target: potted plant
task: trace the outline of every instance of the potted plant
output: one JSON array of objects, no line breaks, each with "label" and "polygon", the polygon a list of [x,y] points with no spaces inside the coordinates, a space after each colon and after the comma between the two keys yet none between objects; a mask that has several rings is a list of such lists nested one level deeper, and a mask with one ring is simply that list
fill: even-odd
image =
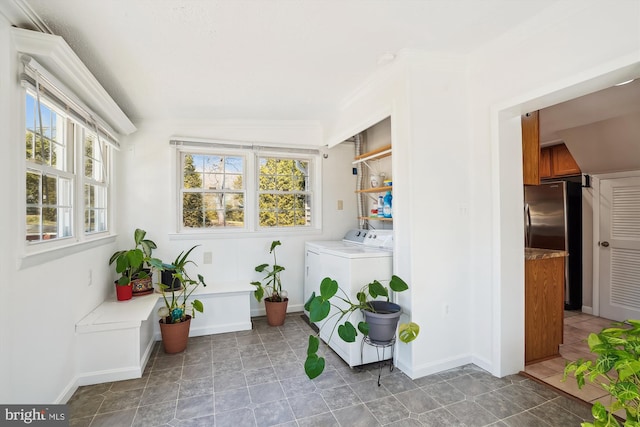
[{"label": "potted plant", "polygon": [[281,241],[272,241],[269,253],[273,254],[273,265],[266,264],[262,264],[255,267],[255,271],[262,273],[266,272],[268,274],[260,281],[255,281],[250,283],[256,287],[254,295],[258,302],[262,301],[264,296],[265,307],[268,324],[272,326],[279,326],[284,324],[288,302],[287,292],[282,290],[280,273],[286,269],[282,266],[278,265],[276,255],[276,248],[281,245]]},{"label": "potted plant", "polygon": [[[611,404],[607,406],[600,402],[593,403],[592,414],[594,418],[594,423],[582,423],[582,427],[618,427],[622,425],[626,427],[640,427],[640,415],[638,411],[640,403],[640,320],[627,320],[623,322],[616,322],[609,328],[605,328],[599,334],[591,333],[587,340],[591,352],[597,354],[595,362],[582,359],[567,364],[564,371],[563,382],[572,372],[580,389],[585,385],[585,378],[598,384],[609,393]],[[620,422],[614,413],[622,409],[626,412],[626,421]]]},{"label": "potted plant", "polygon": [[130,299],[133,295],[144,295],[153,292],[153,286],[149,261],[151,258],[152,250],[157,248],[156,244],[151,240],[145,239],[146,231],[141,229],[134,230],[134,241],[135,245],[133,249],[116,251],[110,258],[109,265],[115,262],[116,272],[122,276],[115,282],[118,301]]},{"label": "potted plant", "polygon": [[[203,276],[198,273],[196,281],[190,277],[185,268],[189,263],[196,264],[187,258],[197,246],[179,254],[175,264],[166,264],[157,259],[151,259],[151,264],[160,271],[167,269],[174,270],[172,274],[174,279],[178,281],[180,285],[178,289],[160,283],[159,285],[165,305],[158,309],[160,327],[163,345],[166,353],[178,353],[186,349],[189,335],[191,319],[195,317],[195,312],[203,312],[203,304],[199,299],[188,300],[193,292],[201,285],[206,286]],[[190,314],[188,314],[188,302],[190,306]]]},{"label": "potted plant", "polygon": [[[389,301],[389,289],[376,280],[364,286],[356,295],[356,301],[352,301],[348,294],[341,289],[336,281],[328,277],[322,280],[320,287],[320,295],[313,293],[305,304],[305,310],[309,311],[309,321],[314,322],[321,322],[329,316],[332,307],[335,308],[333,316],[339,316],[334,324],[328,342],[337,328],[339,337],[347,343],[355,342],[359,331],[375,343],[381,343],[390,342],[395,336],[396,328],[401,312],[401,306]],[[325,365],[325,360],[317,354],[319,347],[319,337],[320,331],[315,335],[310,335],[307,352],[307,356],[304,366],[305,372],[310,379],[316,378],[323,372]],[[416,323],[411,322],[401,324],[398,328],[398,338],[405,343],[411,342],[418,336],[420,328]],[[397,276],[393,275],[388,285],[394,292],[401,292],[408,289],[406,282]],[[357,310],[363,311],[364,321],[358,322],[357,329],[349,320],[350,316]],[[340,323],[346,316],[346,322]],[[325,322],[320,328],[325,327]]]}]

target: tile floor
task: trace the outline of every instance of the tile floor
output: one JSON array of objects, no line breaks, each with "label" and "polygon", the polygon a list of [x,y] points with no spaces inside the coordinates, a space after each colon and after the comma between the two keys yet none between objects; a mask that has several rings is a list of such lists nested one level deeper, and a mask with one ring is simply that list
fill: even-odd
[{"label": "tile floor", "polygon": [[579,426],[582,421],[591,419],[589,405],[561,394],[519,374],[499,379],[471,364],[415,380],[409,378],[397,369],[391,372],[385,367],[380,387],[376,385],[378,371],[374,366],[363,370],[351,369],[327,348],[323,349],[327,362],[325,373],[315,380],[308,380],[303,370],[307,339],[311,329],[298,314],[289,315],[283,327],[269,327],[264,318],[254,318],[254,330],[191,338],[187,351],[177,355],[167,355],[157,346],[141,379],[137,379],[80,387],[70,400],[71,426],[175,426],[284,426],[288,427],[319,426],[431,426],[560,427]]},{"label": "tile floor", "polygon": [[[562,381],[564,369],[567,362],[575,361],[580,358],[590,360],[595,360],[595,355],[590,352],[586,340],[590,332],[598,332],[606,327],[611,326],[612,320],[597,317],[579,312],[566,311],[564,321],[564,341],[560,348],[560,357],[526,366],[524,372],[558,389],[587,402],[593,403],[599,400],[606,405],[610,403],[606,400],[608,393],[598,386],[587,381],[583,389],[578,389],[575,379],[571,376],[564,382]],[[616,415],[624,416],[623,411]]]}]

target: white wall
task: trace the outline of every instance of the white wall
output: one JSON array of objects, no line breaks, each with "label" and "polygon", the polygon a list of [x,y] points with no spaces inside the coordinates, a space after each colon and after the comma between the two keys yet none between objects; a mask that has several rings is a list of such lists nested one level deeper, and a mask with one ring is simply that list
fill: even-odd
[{"label": "white wall", "polygon": [[403,51],[395,62],[366,84],[353,96],[329,125],[328,142],[333,143],[346,133],[363,130],[353,128],[357,123],[367,127],[390,113],[393,148],[392,164],[394,191],[394,272],[409,282],[410,290],[398,296],[407,316],[422,326],[421,336],[410,345],[397,345],[399,367],[410,376],[417,377],[471,361],[469,338],[470,307],[469,290],[469,259],[468,201],[469,185],[467,173],[469,142],[467,135],[466,78],[465,60],[461,57]]},{"label": "white wall", "polygon": [[[341,239],[347,229],[356,227],[355,178],[352,174],[353,145],[321,150],[327,157],[320,156],[319,165],[323,169],[322,198],[322,230],[299,230],[263,233],[177,235],[176,231],[175,166],[175,149],[169,145],[171,137],[177,135],[199,138],[266,143],[292,144],[319,147],[322,141],[319,127],[314,124],[290,122],[279,123],[267,122],[192,122],[176,121],[171,123],[140,123],[138,132],[130,136],[120,154],[121,160],[118,171],[118,207],[119,229],[128,240],[136,227],[146,229],[148,237],[155,241],[159,247],[153,254],[167,261],[172,261],[179,252],[197,244],[202,245],[194,251],[192,257],[198,265],[197,270],[211,284],[233,281],[257,281],[263,277],[254,271],[255,266],[273,260],[268,252],[271,241],[277,239],[283,243],[277,250],[279,263],[287,269],[282,273],[283,286],[289,293],[289,311],[303,311],[304,242],[308,240]],[[264,314],[263,305],[252,299],[252,315]],[[213,264],[202,264],[204,251],[212,252]],[[343,200],[344,209],[338,210],[338,200]]]},{"label": "white wall", "polygon": [[473,144],[470,176],[473,184],[471,226],[474,231],[473,290],[476,310],[473,317],[474,357],[491,362],[491,371],[498,375],[509,374],[523,368],[522,340],[524,328],[523,317],[522,203],[521,177],[521,159],[519,114],[538,109],[612,85],[630,74],[639,75],[640,49],[640,3],[633,1],[618,2],[613,9],[607,2],[589,1],[565,1],[554,6],[524,25],[509,32],[493,44],[476,53],[471,59],[471,108]]},{"label": "white wall", "polygon": [[[39,262],[27,267],[22,261],[24,238],[18,225],[24,220],[22,198],[24,194],[24,150],[19,141],[24,141],[23,115],[18,107],[23,104],[23,93],[17,82],[17,55],[11,43],[8,24],[0,14],[0,90],[2,94],[0,98],[0,144],[3,154],[0,158],[0,184],[4,207],[0,212],[0,232],[2,239],[0,246],[0,263],[3,279],[0,283],[0,291],[4,302],[0,311],[0,371],[3,385],[0,389],[0,403],[46,403],[66,401],[75,386],[75,324],[107,296],[114,293],[112,281],[113,274],[108,267],[109,256],[114,250],[113,244],[86,247],[80,252]],[[89,287],[89,271],[92,279]]]},{"label": "white wall", "polygon": [[[14,164],[11,160],[12,147],[10,143],[11,139],[10,127],[11,115],[10,86],[12,82],[11,75],[11,67],[8,60],[10,53],[9,24],[1,14],[0,17],[0,147],[4,154],[0,159],[0,193],[5,199],[3,207],[0,211],[0,233],[3,242],[7,242],[7,237],[11,236],[12,225],[10,221],[16,218],[12,215],[9,202],[6,198],[12,191],[12,169]],[[8,344],[13,343],[10,325],[13,313],[10,304],[4,304],[0,312],[0,384],[10,384],[12,365],[12,354],[9,350]],[[11,245],[5,243],[0,245],[0,271],[3,278],[0,282],[0,291],[5,302],[13,301],[13,290],[14,267],[11,255]],[[9,402],[10,387],[1,387],[0,392],[0,402]]]},{"label": "white wall", "polygon": [[403,296],[404,306],[411,307],[411,317],[422,326],[421,336],[409,346],[398,345],[400,367],[413,377],[471,361],[502,377],[524,368],[524,279],[520,115],[609,86],[634,72],[639,75],[636,63],[640,62],[639,2],[623,1],[614,10],[603,1],[562,1],[469,57],[468,65],[460,58],[402,52],[396,61],[367,82],[346,101],[334,119],[326,124],[329,145],[371,125],[391,111],[393,146],[395,241],[394,271],[404,277],[412,287],[411,295]]}]

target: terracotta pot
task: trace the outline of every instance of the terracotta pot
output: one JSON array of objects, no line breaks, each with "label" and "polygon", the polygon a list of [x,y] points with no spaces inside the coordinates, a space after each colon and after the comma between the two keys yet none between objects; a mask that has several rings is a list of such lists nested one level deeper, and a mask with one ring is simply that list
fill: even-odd
[{"label": "terracotta pot", "polygon": [[191,316],[187,315],[187,320],[178,323],[168,324],[170,323],[165,323],[161,320],[159,321],[163,345],[166,353],[172,354],[181,352],[185,350],[187,346],[190,326]]},{"label": "terracotta pot", "polygon": [[131,282],[133,294],[133,296],[137,296],[149,294],[153,292],[153,285],[152,278],[150,270],[146,273],[150,275],[144,278],[136,279]]},{"label": "terracotta pot", "polygon": [[286,298],[281,302],[273,302],[266,298],[264,299],[267,321],[270,326],[280,326],[284,324],[285,320],[288,303],[288,298]]},{"label": "terracotta pot", "polygon": [[118,285],[116,281],[115,284],[117,300],[119,301],[123,301],[128,300],[132,298],[132,287],[130,282],[128,285]]}]

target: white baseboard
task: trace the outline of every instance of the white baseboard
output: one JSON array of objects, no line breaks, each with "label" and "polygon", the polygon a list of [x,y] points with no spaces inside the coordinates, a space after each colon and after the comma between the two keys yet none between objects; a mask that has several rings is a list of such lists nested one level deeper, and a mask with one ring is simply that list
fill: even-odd
[{"label": "white baseboard", "polygon": [[399,370],[400,369],[412,379],[420,378],[450,369],[466,365],[470,363],[475,363],[471,355],[461,355],[453,358],[441,360],[420,365],[413,369],[411,367],[398,365]]},{"label": "white baseboard", "polygon": [[582,312],[586,314],[593,314],[593,307],[583,305],[581,309]]}]

